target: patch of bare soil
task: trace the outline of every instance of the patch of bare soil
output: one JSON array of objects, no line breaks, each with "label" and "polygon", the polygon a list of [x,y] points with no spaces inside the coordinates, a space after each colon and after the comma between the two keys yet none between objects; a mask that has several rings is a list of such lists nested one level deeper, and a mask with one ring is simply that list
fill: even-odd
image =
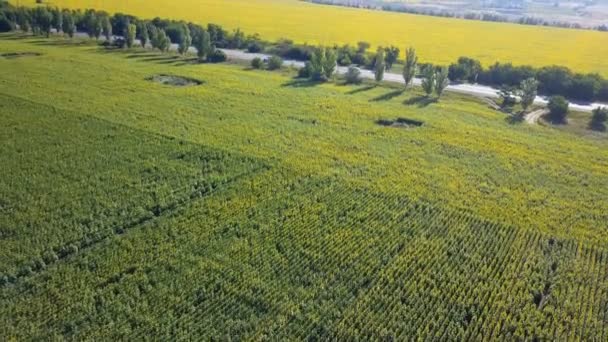
[{"label": "patch of bare soil", "polygon": [[389,127],[406,128],[413,128],[420,127],[424,125],[424,122],[416,120],[404,118],[398,118],[394,120],[381,119],[376,121],[376,124],[383,126]]},{"label": "patch of bare soil", "polygon": [[8,53],[4,53],[0,54],[1,57],[9,59],[13,59],[25,57],[32,57],[41,56],[42,54],[38,52],[6,52]]},{"label": "patch of bare soil", "polygon": [[190,86],[194,86],[203,84],[203,82],[199,80],[191,78],[173,75],[159,74],[160,75],[155,75],[148,78],[147,80],[161,84],[179,87]]},{"label": "patch of bare soil", "polygon": [[547,114],[548,114],[548,110],[544,108],[542,108],[527,114],[525,117],[525,121],[529,124],[537,124],[540,118]]}]

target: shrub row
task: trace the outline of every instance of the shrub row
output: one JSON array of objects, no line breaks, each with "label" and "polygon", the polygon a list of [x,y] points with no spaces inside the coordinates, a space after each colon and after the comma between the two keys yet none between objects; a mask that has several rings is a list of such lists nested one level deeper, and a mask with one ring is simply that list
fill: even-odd
[{"label": "shrub row", "polygon": [[449,76],[452,81],[468,81],[493,86],[518,86],[524,80],[535,77],[539,82],[539,93],[546,95],[560,95],[574,100],[591,101],[597,100],[602,101],[608,101],[608,81],[598,74],[587,74],[575,73],[563,66],[548,66],[540,68],[536,68],[529,66],[515,66],[510,63],[496,63],[484,69],[479,61],[466,57],[460,57],[457,62],[450,65],[449,70]]}]

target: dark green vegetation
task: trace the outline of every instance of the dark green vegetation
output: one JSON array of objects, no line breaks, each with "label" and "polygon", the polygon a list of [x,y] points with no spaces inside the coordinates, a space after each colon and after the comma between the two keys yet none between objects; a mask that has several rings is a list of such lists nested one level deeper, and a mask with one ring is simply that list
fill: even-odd
[{"label": "dark green vegetation", "polygon": [[569,104],[566,99],[560,96],[555,96],[550,98],[547,106],[549,110],[549,116],[551,120],[558,124],[566,122],[566,116],[569,110]]},{"label": "dark green vegetation", "polygon": [[518,86],[527,79],[534,78],[538,80],[539,93],[545,95],[557,95],[580,101],[608,101],[608,81],[597,74],[585,74],[575,73],[566,67],[553,66],[538,68],[527,66],[514,66],[509,63],[496,63],[486,68],[482,68],[478,61],[463,57],[449,67],[451,72],[450,79],[454,81],[462,81],[475,82],[492,86]]},{"label": "dark green vegetation", "polygon": [[185,77],[174,75],[158,74],[160,75],[154,75],[147,78],[147,80],[167,85],[176,86],[189,86],[200,85],[204,83],[199,80],[193,78]]},{"label": "dark green vegetation", "polygon": [[592,118],[589,124],[589,128],[593,130],[602,132],[606,131],[606,126],[605,124],[607,120],[608,122],[608,107],[601,107],[593,110],[592,114]]},{"label": "dark green vegetation", "polygon": [[[608,145],[604,135],[596,140],[541,126],[509,125],[503,115],[472,99],[445,93],[440,102],[429,102],[419,89],[402,90],[367,84],[347,86],[296,79],[243,66],[183,63],[186,58],[148,51],[105,49],[86,41],[0,36],[0,54],[35,52],[41,55],[1,60],[0,91],[0,161],[4,171],[0,183],[0,340],[39,340],[228,339],[412,339],[558,339],[606,340],[608,333]],[[199,86],[171,87],[146,80],[152,75],[175,75],[205,81]],[[406,130],[377,124],[383,120],[410,126]]]}]

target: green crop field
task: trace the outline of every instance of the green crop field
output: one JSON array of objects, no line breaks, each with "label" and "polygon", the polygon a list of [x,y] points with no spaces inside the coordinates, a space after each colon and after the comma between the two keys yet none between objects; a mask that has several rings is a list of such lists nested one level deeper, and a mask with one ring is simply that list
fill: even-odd
[{"label": "green crop field", "polygon": [[[293,78],[293,72],[256,71],[239,64],[190,64],[187,58],[147,51],[105,49],[87,41],[35,38],[0,34],[0,262],[0,340],[356,340],[409,340],[415,337],[425,340],[607,340],[608,334],[608,136],[542,125],[514,124],[479,100],[448,92],[439,102],[427,102],[418,89],[404,91],[390,86],[319,84]],[[198,79],[200,85],[176,87],[150,81],[160,74]],[[421,127],[385,126],[377,123],[401,118],[423,122]]]}]

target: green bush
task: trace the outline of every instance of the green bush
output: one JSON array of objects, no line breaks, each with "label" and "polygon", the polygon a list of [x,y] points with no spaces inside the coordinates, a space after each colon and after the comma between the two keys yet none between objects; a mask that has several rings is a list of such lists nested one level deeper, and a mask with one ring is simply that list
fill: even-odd
[{"label": "green bush", "polygon": [[298,78],[310,78],[312,75],[312,66],[310,62],[306,62],[304,67],[300,68],[298,72]]},{"label": "green bush", "polygon": [[594,109],[592,113],[592,118],[590,124],[590,128],[594,130],[601,131],[606,131],[606,128],[605,123],[608,119],[608,108],[604,107],[601,107]]},{"label": "green bush", "polygon": [[264,65],[264,64],[261,58],[257,57],[251,61],[251,64],[252,68],[257,69],[262,69]]},{"label": "green bush", "polygon": [[247,51],[251,53],[257,53],[262,51],[263,50],[263,46],[260,42],[256,41],[254,41],[249,44],[247,48]]},{"label": "green bush", "polygon": [[549,99],[548,107],[550,112],[550,116],[553,121],[558,123],[562,123],[566,121],[566,117],[568,113],[569,107],[569,102],[562,96],[554,96]]},{"label": "green bush", "polygon": [[15,26],[13,22],[9,21],[5,16],[0,13],[0,32],[9,32],[13,30],[14,30]]},{"label": "green bush", "polygon": [[216,49],[215,51],[211,53],[208,57],[208,61],[212,63],[219,63],[224,62],[227,60],[227,56],[226,55],[223,51]]},{"label": "green bush", "polygon": [[271,56],[268,60],[268,70],[276,70],[281,68],[283,64],[283,60],[280,57],[276,56]]},{"label": "green bush", "polygon": [[595,109],[594,109],[592,113],[593,114],[592,119],[593,121],[598,122],[605,123],[608,119],[608,108],[606,107],[600,107]]},{"label": "green bush", "polygon": [[358,84],[362,82],[361,73],[360,69],[359,68],[354,66],[350,66],[345,76],[346,83],[351,84]]}]

